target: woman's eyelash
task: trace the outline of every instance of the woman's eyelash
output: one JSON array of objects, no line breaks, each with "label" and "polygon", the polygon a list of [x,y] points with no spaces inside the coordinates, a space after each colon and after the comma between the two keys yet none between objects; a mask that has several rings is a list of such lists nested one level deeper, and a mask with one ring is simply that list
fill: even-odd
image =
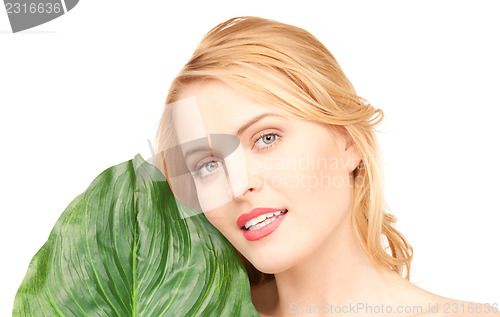
[{"label": "woman's eyelash", "polygon": [[[256,149],[258,151],[269,149],[273,147],[280,141],[282,136],[279,133],[275,132],[260,132],[262,133],[258,134],[253,143],[255,149],[255,146],[258,142],[260,140],[265,143],[264,138],[268,137],[269,136],[274,136],[274,140],[272,139],[271,138],[272,143],[268,144],[263,144],[265,145]],[[265,141],[270,141],[269,139]]]},{"label": "woman's eyelash", "polygon": [[[194,169],[194,171],[192,174],[193,177],[202,179],[203,178],[209,177],[215,174],[222,165],[224,163],[214,157],[210,157],[210,159],[208,160],[204,160],[200,161]],[[216,168],[216,170],[212,172],[208,171],[207,164],[209,164],[210,163],[214,163],[218,166],[214,167],[213,166],[210,168]],[[206,168],[209,173],[207,175],[203,175],[201,172],[202,168]]]}]

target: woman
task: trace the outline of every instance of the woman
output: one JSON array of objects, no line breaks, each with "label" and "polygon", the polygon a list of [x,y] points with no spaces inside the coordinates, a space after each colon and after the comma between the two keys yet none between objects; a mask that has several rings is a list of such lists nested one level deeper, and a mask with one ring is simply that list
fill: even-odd
[{"label": "woman", "polygon": [[426,313],[464,315],[477,313],[479,309],[467,310],[468,303],[434,295],[409,282],[413,249],[403,235],[392,226],[397,219],[385,207],[379,146],[373,129],[383,118],[383,113],[358,96],[332,54],[313,36],[300,28],[256,17],[242,17],[228,20],[212,29],[202,40],[192,57],[172,83],[157,134],[154,164],[165,174],[177,198],[204,213],[209,221],[230,241],[239,253],[248,273],[254,305],[261,316],[286,316],[298,313],[321,313],[410,316]]}]

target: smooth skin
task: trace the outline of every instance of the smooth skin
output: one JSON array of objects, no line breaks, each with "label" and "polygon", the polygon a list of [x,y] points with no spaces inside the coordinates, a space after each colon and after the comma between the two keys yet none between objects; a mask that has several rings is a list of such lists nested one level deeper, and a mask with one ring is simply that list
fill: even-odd
[{"label": "smooth skin", "polygon": [[[316,312],[300,314],[309,308],[326,303],[331,307],[355,306],[360,303],[374,307],[383,305],[386,310],[378,313],[361,309],[332,313],[336,316],[500,316],[500,314],[461,314],[462,305],[457,313],[452,313],[454,306],[464,304],[466,309],[469,303],[442,297],[428,292],[416,286],[393,271],[374,265],[362,251],[355,237],[350,218],[353,206],[353,172],[362,158],[355,145],[341,133],[329,127],[299,118],[282,109],[252,100],[219,81],[210,80],[191,84],[181,92],[181,99],[195,95],[206,133],[236,134],[239,129],[252,119],[265,113],[272,113],[280,116],[267,116],[251,125],[239,136],[243,148],[248,176],[248,186],[241,195],[219,207],[205,212],[207,218],[259,271],[275,274],[275,280],[251,289],[252,300],[260,316],[324,316],[333,314]],[[239,216],[258,207],[285,208],[289,211],[281,224],[273,233],[257,241],[247,241],[236,223]],[[222,172],[216,165],[202,164],[197,167],[206,176]],[[430,305],[437,308],[439,313],[427,313]],[[406,308],[408,312],[395,312],[398,306]],[[389,305],[393,313],[386,313]]]}]

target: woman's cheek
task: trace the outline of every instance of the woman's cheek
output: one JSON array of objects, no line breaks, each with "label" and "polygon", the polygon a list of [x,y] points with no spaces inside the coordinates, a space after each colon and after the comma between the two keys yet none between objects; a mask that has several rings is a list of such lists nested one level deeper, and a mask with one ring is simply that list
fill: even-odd
[{"label": "woman's cheek", "polygon": [[228,212],[227,208],[221,207],[219,207],[206,212],[205,213],[207,220],[227,238],[227,233],[229,226],[230,218],[228,214],[226,213]]}]

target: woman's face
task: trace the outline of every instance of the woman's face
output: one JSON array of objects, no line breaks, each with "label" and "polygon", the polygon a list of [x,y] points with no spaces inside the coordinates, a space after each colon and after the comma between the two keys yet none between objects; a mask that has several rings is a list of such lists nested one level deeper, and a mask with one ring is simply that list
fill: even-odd
[{"label": "woman's face", "polygon": [[[303,120],[277,107],[253,101],[219,81],[212,80],[190,85],[181,92],[181,99],[195,96],[206,134],[223,134],[236,136],[240,127],[246,127],[239,136],[242,153],[242,169],[248,181],[236,197],[213,209],[205,212],[207,218],[233,245],[243,255],[259,270],[266,273],[280,273],[321,250],[328,240],[335,238],[335,232],[349,225],[353,194],[351,173],[359,163],[360,158],[355,146],[347,145],[345,138],[332,129],[314,122]],[[194,165],[200,177],[209,177],[217,173],[225,174],[216,156],[207,158],[198,158]],[[263,213],[256,208],[269,208],[278,212],[273,218],[266,210],[268,225],[256,224],[248,230],[243,224],[249,225],[257,221],[262,221],[262,216],[252,221],[252,216]],[[212,193],[216,196],[221,193]],[[252,120],[259,117],[258,121]]]}]

